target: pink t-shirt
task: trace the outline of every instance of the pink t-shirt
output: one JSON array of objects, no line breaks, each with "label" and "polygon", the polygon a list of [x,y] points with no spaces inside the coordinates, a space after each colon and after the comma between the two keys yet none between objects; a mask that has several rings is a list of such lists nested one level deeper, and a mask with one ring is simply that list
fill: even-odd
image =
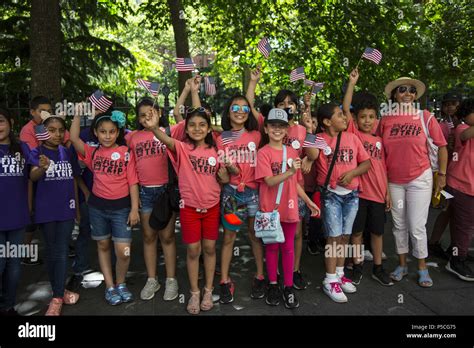
[{"label": "pink t-shirt", "polygon": [[183,120],[172,126],[170,128],[171,137],[180,141],[184,141],[186,139],[185,124],[185,120]]},{"label": "pink t-shirt", "polygon": [[[278,191],[278,184],[270,187],[265,183],[264,178],[281,174],[282,170],[283,154],[283,150],[278,150],[271,147],[267,144],[258,151],[257,158],[257,166],[255,172],[255,179],[260,182],[259,191],[260,210],[264,212],[270,212],[274,210]],[[299,222],[297,184],[303,181],[301,170],[298,170],[296,173],[284,182],[280,204],[277,209],[280,215],[280,220],[284,222]],[[299,157],[298,152],[292,148],[287,146],[287,159],[295,159]],[[290,169],[287,164],[287,171]]]},{"label": "pink t-shirt", "polygon": [[261,137],[260,131],[253,131],[249,132],[244,129],[240,131],[225,131],[219,134],[216,141],[218,150],[218,157],[219,163],[223,163],[224,157],[227,156],[239,169],[240,173],[237,175],[230,175],[230,184],[238,186],[240,183],[252,189],[257,189],[258,185],[255,179],[255,170],[257,159],[257,151]]},{"label": "pink t-shirt", "polygon": [[135,158],[137,172],[140,185],[144,186],[163,185],[168,183],[168,156],[166,150],[166,146],[154,136],[153,132],[145,130],[131,132],[125,137],[129,147]]},{"label": "pink t-shirt", "polygon": [[457,157],[450,162],[447,173],[447,185],[459,191],[471,196],[474,196],[474,139],[472,138],[462,143],[460,136],[462,132],[469,128],[469,126],[465,124],[458,125],[454,131],[455,141],[454,153]]},{"label": "pink t-shirt", "polygon": [[[30,120],[21,130],[20,135],[20,140],[28,145],[30,149],[31,150],[39,146],[41,144],[40,143],[36,137],[35,130],[35,126],[39,125],[35,123],[34,120]],[[70,135],[68,131],[66,129],[64,136],[63,144],[67,143],[70,139]]]},{"label": "pink t-shirt", "polygon": [[357,129],[353,120],[351,120],[348,125],[347,131],[356,135],[360,140],[364,148],[370,157],[371,166],[368,172],[360,176],[360,186],[361,188],[359,197],[364,199],[381,203],[385,203],[385,198],[387,191],[387,178],[385,160],[385,155],[381,137],[361,132]]},{"label": "pink t-shirt", "polygon": [[134,154],[129,152],[128,146],[120,146],[113,148],[106,148],[100,145],[99,148],[84,144],[85,155],[78,154],[79,159],[84,162],[87,167],[91,170],[94,176],[92,192],[96,196],[100,198],[112,200],[120,199],[128,196],[130,191],[130,186],[138,183],[138,179],[135,164]]},{"label": "pink t-shirt", "polygon": [[288,129],[287,136],[283,139],[283,143],[288,146],[291,147],[297,151],[299,156],[302,157],[303,153],[303,149],[304,141],[306,137],[306,128],[300,125],[296,124],[294,125],[289,127]]},{"label": "pink t-shirt", "polygon": [[[423,130],[420,117],[416,115],[385,115],[380,121],[376,134],[382,137],[384,146],[387,171],[389,182],[397,184],[405,184],[417,178],[431,166],[428,154],[427,138]],[[435,145],[439,146],[446,146],[447,144],[440,127],[435,117],[432,117],[428,125],[428,129]],[[426,123],[430,116],[429,111],[425,110],[423,115]]]},{"label": "pink t-shirt", "polygon": [[[334,167],[330,177],[329,184],[331,188],[336,188],[338,179],[343,174],[358,167],[359,163],[363,162],[370,159],[370,157],[367,153],[358,137],[352,133],[342,132],[340,144]],[[337,137],[332,137],[325,133],[320,133],[320,137],[324,138],[331,150],[330,153],[321,150],[316,162],[317,166],[317,181],[318,185],[323,186],[325,182],[329,167],[333,157],[337,141]],[[359,189],[360,183],[359,177],[355,177],[347,186],[341,186],[347,189],[352,190]]]},{"label": "pink t-shirt", "polygon": [[206,145],[195,148],[193,144],[175,140],[175,153],[167,149],[168,154],[175,169],[177,174],[180,194],[185,206],[194,208],[207,209],[214,207],[219,202],[221,189],[217,179],[217,175],[220,165],[215,147],[210,148]]}]

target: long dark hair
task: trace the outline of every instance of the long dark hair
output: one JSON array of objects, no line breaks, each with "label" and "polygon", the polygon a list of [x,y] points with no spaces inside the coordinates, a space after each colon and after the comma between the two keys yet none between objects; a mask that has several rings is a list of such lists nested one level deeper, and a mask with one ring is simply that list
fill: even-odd
[{"label": "long dark hair", "polygon": [[138,130],[142,130],[145,128],[140,124],[139,119],[139,111],[142,106],[149,106],[155,109],[161,117],[159,119],[159,127],[166,127],[169,125],[168,118],[167,120],[168,115],[163,115],[164,110],[158,106],[158,104],[154,102],[151,98],[147,97],[143,97],[145,98],[140,99],[135,108],[136,118],[136,129]]},{"label": "long dark hair", "polygon": [[3,115],[6,119],[9,124],[10,127],[10,131],[8,136],[10,141],[9,150],[9,154],[13,156],[18,152],[20,153],[23,158],[25,156],[24,155],[21,148],[20,143],[13,130],[13,120],[12,116],[8,110],[4,108],[0,108],[0,115]]},{"label": "long dark hair", "polygon": [[277,107],[278,104],[282,102],[287,98],[285,97],[289,97],[292,102],[295,103],[297,112],[299,108],[298,99],[297,95],[293,92],[292,91],[283,89],[284,90],[280,90],[275,97],[274,102],[274,107]]},{"label": "long dark hair", "polygon": [[[240,94],[236,94],[229,99],[225,104],[223,110],[221,122],[221,125],[224,131],[231,130],[232,126],[231,127],[230,112],[230,108],[236,100],[244,100],[250,108],[250,104],[248,100],[244,95]],[[258,124],[250,109],[250,112],[248,113],[246,122],[244,123],[244,127],[247,131],[251,131],[258,130]]]},{"label": "long dark hair", "polygon": [[339,107],[336,103],[332,102],[324,104],[323,104],[318,108],[317,112],[318,124],[318,128],[322,131],[324,131],[324,125],[323,120],[326,119],[331,119],[335,109]]},{"label": "long dark hair", "polygon": [[[101,114],[97,114],[94,118],[94,119],[91,125],[91,131],[93,135],[93,130],[98,130],[99,126],[104,122],[109,121],[107,122],[111,122],[118,128],[119,132],[116,142],[119,146],[125,145],[126,147],[125,134],[125,126],[121,128],[119,126],[116,122],[112,121],[110,117],[113,110],[114,109],[110,109],[106,112]],[[104,117],[104,116],[108,116],[109,117]]]},{"label": "long dark hair", "polygon": [[[216,147],[212,134],[212,127],[211,120],[206,111],[201,111],[200,109],[196,109],[187,114],[185,121],[185,129],[187,129],[189,121],[193,118],[196,117],[201,117],[205,119],[211,132],[209,132],[206,136],[204,141],[208,146],[208,148],[215,147]],[[197,147],[196,143],[193,139],[189,137],[188,133],[186,131],[186,137],[190,142],[194,144],[194,149]]]}]

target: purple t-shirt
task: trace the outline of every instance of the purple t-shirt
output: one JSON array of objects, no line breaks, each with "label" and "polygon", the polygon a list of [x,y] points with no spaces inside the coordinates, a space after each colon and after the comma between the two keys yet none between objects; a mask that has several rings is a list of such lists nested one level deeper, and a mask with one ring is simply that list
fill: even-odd
[{"label": "purple t-shirt", "polygon": [[80,172],[74,153],[69,149],[60,145],[58,150],[50,150],[43,146],[40,146],[31,151],[28,162],[33,166],[39,166],[39,157],[41,153],[46,156],[52,161],[49,168],[41,179],[37,183],[37,187],[35,201],[35,223],[45,223],[55,221],[64,221],[74,219],[76,215],[76,207],[74,187],[74,176],[78,176]]},{"label": "purple t-shirt", "polygon": [[28,166],[25,164],[29,154],[29,146],[25,143],[21,143],[22,155],[17,151],[13,156],[9,151],[9,145],[0,144],[0,213],[2,217],[0,220],[0,231],[6,231],[24,228],[30,222],[28,206]]}]

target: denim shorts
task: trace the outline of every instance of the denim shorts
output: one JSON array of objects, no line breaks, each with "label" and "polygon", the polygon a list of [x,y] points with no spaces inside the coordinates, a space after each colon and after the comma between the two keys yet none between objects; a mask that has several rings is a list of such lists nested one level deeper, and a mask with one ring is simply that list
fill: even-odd
[{"label": "denim shorts", "polygon": [[228,184],[223,187],[221,195],[221,216],[224,216],[226,214],[233,213],[237,215],[242,221],[246,221],[250,217],[255,217],[256,214],[259,208],[259,203],[258,190],[245,187],[245,191],[241,192],[238,191]]},{"label": "denim shorts", "polygon": [[158,187],[150,187],[140,186],[139,193],[140,200],[141,204],[140,212],[146,214],[152,212],[154,204],[161,196],[166,190],[166,185]]},{"label": "denim shorts", "polygon": [[116,210],[98,209],[92,206],[89,206],[89,216],[91,227],[91,238],[98,241],[112,238],[113,242],[130,243],[132,239],[132,229],[127,223],[128,217],[130,212],[130,208],[124,208]]},{"label": "denim shorts", "polygon": [[359,194],[356,190],[346,195],[339,195],[333,192],[326,190],[323,196],[321,204],[322,206],[322,218],[326,237],[338,237],[342,235],[351,235],[354,221],[357,214],[359,202]]}]

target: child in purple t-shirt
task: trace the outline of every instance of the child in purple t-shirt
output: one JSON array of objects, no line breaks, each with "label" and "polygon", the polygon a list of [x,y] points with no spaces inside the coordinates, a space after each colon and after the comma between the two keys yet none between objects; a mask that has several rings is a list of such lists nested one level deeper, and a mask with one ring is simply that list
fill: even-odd
[{"label": "child in purple t-shirt", "polygon": [[68,250],[69,242],[74,225],[74,220],[76,216],[77,190],[74,177],[80,173],[72,151],[62,145],[66,129],[64,119],[53,116],[44,120],[43,124],[49,134],[49,139],[45,140],[43,144],[31,151],[28,161],[32,166],[30,173],[30,178],[33,182],[37,182],[37,188],[35,200],[35,223],[39,224],[44,236],[47,258],[47,269],[53,292],[53,298],[45,315],[60,315],[63,303],[68,304],[73,304],[77,302],[80,294],[65,290],[65,284],[68,259]]},{"label": "child in purple t-shirt", "polygon": [[[28,198],[28,174],[25,159],[28,155],[29,149],[27,144],[19,142],[12,130],[13,124],[13,119],[8,110],[0,109],[0,198],[0,210],[2,217],[9,217],[0,219],[0,245],[6,250],[21,250],[19,248],[24,239],[26,225],[29,223]],[[17,287],[19,281],[21,269],[20,262],[22,254],[11,257],[7,255],[0,257],[0,281],[4,285],[3,290],[3,302],[0,306],[0,315],[16,315],[14,307]]]}]

